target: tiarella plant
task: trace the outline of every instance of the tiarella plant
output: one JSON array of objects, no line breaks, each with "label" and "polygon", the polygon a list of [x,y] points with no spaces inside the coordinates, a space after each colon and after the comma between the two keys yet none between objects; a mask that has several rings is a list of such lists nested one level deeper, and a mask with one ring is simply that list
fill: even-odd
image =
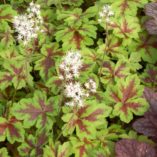
[{"label": "tiarella plant", "polygon": [[1,0],[0,3],[0,111],[0,157],[157,157],[157,66],[157,1],[153,0],[37,0],[33,1],[29,0]]}]

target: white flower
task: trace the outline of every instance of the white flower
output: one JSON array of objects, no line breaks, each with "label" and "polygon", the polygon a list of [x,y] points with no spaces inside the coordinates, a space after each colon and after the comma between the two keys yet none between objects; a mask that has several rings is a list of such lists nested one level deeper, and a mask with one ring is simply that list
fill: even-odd
[{"label": "white flower", "polygon": [[23,41],[24,44],[27,44],[32,38],[36,38],[37,36],[39,31],[41,30],[42,18],[40,14],[40,6],[35,4],[32,2],[31,1],[29,8],[27,9],[28,13],[26,14],[15,16],[13,22],[15,29],[15,30],[18,34],[17,39],[19,41]]},{"label": "white flower", "polygon": [[95,93],[96,91],[96,83],[93,79],[89,79],[89,81],[84,84],[87,90],[89,90],[89,92]]},{"label": "white flower", "polygon": [[60,69],[64,75],[65,79],[70,80],[76,78],[80,77],[79,76],[79,73],[82,66],[81,56],[79,52],[80,51],[69,51],[65,57],[64,58],[62,62],[59,67],[60,67]]},{"label": "white flower", "polygon": [[65,85],[65,92],[64,90],[65,95],[67,98],[71,98],[71,101],[67,102],[66,105],[71,106],[77,105],[81,107],[83,106],[83,102],[84,98],[86,95],[84,89],[82,88],[80,83],[78,82],[72,83],[74,82],[71,82]]},{"label": "white flower", "polygon": [[75,105],[74,101],[69,101],[71,102],[66,102],[65,105],[69,106],[73,106],[71,107],[75,106]]},{"label": "white flower", "polygon": [[66,66],[64,63],[64,62],[59,65],[60,69],[64,70]]},{"label": "white flower", "polygon": [[63,80],[64,79],[63,75],[59,75],[59,79]]},{"label": "white flower", "polygon": [[83,107],[84,105],[84,100],[89,96],[90,92],[96,92],[96,84],[91,78],[85,85],[86,88],[85,88],[78,82],[77,82],[75,78],[78,78],[79,76],[80,71],[82,67],[82,63],[81,56],[79,52],[80,51],[69,51],[66,55],[63,60],[59,66],[59,72],[60,70],[59,78],[62,80],[64,80],[64,96],[68,98],[68,102],[65,103],[65,105],[70,106],[74,106]]},{"label": "white flower", "polygon": [[40,5],[36,4],[32,2],[31,1],[29,8],[27,10],[28,12],[33,13],[37,15],[40,15]]},{"label": "white flower", "polygon": [[70,73],[69,72],[66,76],[66,78],[70,80],[71,79],[73,78],[72,74]]},{"label": "white flower", "polygon": [[114,13],[111,9],[111,6],[110,6],[106,4],[106,6],[105,4],[101,12],[99,12],[99,15],[100,19],[99,17],[98,22],[100,22],[100,23],[104,20],[107,22],[105,23],[110,23],[110,17],[114,15]]},{"label": "white flower", "polygon": [[81,60],[80,62],[81,57],[80,53],[78,51],[74,52],[76,51],[69,51],[64,59],[65,64],[67,65],[71,65],[75,63],[78,65],[76,66],[80,66],[80,64]]},{"label": "white flower", "polygon": [[81,86],[79,82],[73,83],[71,82],[65,86],[65,93],[67,97],[76,98],[76,97],[80,97],[84,96],[84,94]]}]

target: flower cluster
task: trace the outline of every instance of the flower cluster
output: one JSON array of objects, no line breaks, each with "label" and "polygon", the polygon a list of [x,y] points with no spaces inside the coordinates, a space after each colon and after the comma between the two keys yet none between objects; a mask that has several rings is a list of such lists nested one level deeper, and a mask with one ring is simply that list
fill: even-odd
[{"label": "flower cluster", "polygon": [[85,90],[84,90],[79,82],[71,82],[65,85],[65,94],[67,98],[69,98],[73,99],[65,104],[69,106],[73,106],[77,105],[81,107],[83,106],[83,99],[87,96],[88,96],[85,92]]},{"label": "flower cluster", "polygon": [[79,76],[79,72],[82,66],[81,56],[79,52],[77,52],[69,51],[65,57],[63,61],[60,65],[60,79],[70,80],[74,78],[78,78]]},{"label": "flower cluster", "polygon": [[85,86],[88,91],[89,89],[89,92],[94,93],[96,92],[96,83],[93,79],[89,79],[88,82],[85,83]]},{"label": "flower cluster", "polygon": [[32,2],[31,2],[27,10],[27,13],[25,14],[19,15],[14,17],[14,21],[13,22],[15,29],[18,34],[19,35],[17,37],[18,41],[23,41],[24,44],[27,44],[32,38],[36,38],[39,31],[43,31],[41,29],[42,22],[43,24],[43,19],[40,13],[40,5],[35,4]]},{"label": "flower cluster", "polygon": [[60,76],[59,76],[61,80],[64,80],[65,86],[64,95],[69,99],[70,99],[66,104],[66,105],[71,106],[77,106],[81,107],[84,106],[84,99],[88,97],[91,92],[93,93],[96,92],[96,83],[91,79],[86,83],[84,84],[85,88],[75,79],[78,79],[79,77],[80,71],[82,67],[82,63],[81,56],[79,52],[80,51],[73,52],[75,51],[69,51],[65,57],[64,58],[62,62],[59,67],[60,67]]},{"label": "flower cluster", "polygon": [[111,6],[110,6],[106,4],[106,6],[105,4],[102,10],[99,14],[100,19],[99,17],[98,21],[101,22],[104,20],[107,22],[105,23],[110,23],[110,16],[111,18],[114,14],[115,13],[111,10]]}]

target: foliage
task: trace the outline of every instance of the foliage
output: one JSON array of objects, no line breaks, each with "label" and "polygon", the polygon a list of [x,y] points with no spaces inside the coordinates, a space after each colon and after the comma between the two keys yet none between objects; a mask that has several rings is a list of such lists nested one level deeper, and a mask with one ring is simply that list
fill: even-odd
[{"label": "foliage", "polygon": [[0,107],[0,157],[92,157],[157,157],[157,125],[156,121],[157,115],[157,32],[157,2],[154,0],[37,0],[32,2],[31,0],[1,0],[0,3]]},{"label": "foliage", "polygon": [[133,125],[134,129],[138,131],[136,132],[142,133],[147,136],[152,138],[155,142],[157,140],[157,136],[156,131],[157,131],[155,119],[156,119],[157,112],[156,103],[156,96],[157,94],[149,89],[146,89],[145,91],[145,95],[150,104],[150,109],[145,113],[143,118],[140,118],[135,121]]},{"label": "foliage", "polygon": [[120,140],[118,143],[117,141],[116,148],[117,157],[123,156],[124,157],[129,157],[133,156],[138,157],[152,157],[156,155],[156,150],[154,148],[147,144],[140,142],[134,141],[136,140],[132,140],[122,139],[124,140]]}]

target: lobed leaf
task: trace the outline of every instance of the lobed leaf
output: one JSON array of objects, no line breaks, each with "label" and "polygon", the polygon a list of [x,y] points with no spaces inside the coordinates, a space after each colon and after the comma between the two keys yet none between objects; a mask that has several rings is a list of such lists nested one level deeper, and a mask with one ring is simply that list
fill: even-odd
[{"label": "lobed leaf", "polygon": [[147,87],[152,87],[153,88],[157,86],[156,82],[157,84],[157,68],[154,66],[150,64],[147,64],[147,66],[144,72],[141,76],[142,80]]},{"label": "lobed leaf", "polygon": [[140,32],[140,40],[138,40],[135,42],[133,42],[131,47],[130,48],[131,51],[137,51],[141,56],[143,60],[149,63],[155,63],[157,61],[156,52],[157,45],[157,41],[155,37],[147,34],[144,32],[141,34]]},{"label": "lobed leaf", "polygon": [[30,133],[27,137],[26,135],[25,141],[18,147],[18,150],[22,157],[23,155],[24,157],[29,155],[30,157],[39,156],[37,157],[42,157],[43,155],[43,148],[44,146],[47,142],[48,136],[46,132],[45,131],[45,130],[40,131],[40,130],[36,132],[35,135],[31,134]]},{"label": "lobed leaf", "polygon": [[48,78],[52,76],[55,71],[55,60],[57,56],[58,56],[58,57],[63,55],[63,54],[58,48],[58,44],[54,43],[50,45],[46,45],[42,47],[41,52],[42,55],[41,60],[40,58],[37,62],[36,60],[35,67],[36,70],[40,70],[40,76],[41,76],[43,80],[47,80]]},{"label": "lobed leaf", "polygon": [[88,150],[92,148],[94,148],[95,145],[93,141],[88,139],[85,137],[81,139],[80,139],[76,137],[71,137],[70,140],[72,144],[74,149],[74,153],[76,157],[88,157]]},{"label": "lobed leaf", "polygon": [[58,98],[56,97],[52,97],[48,99],[45,92],[37,91],[35,91],[33,98],[25,98],[19,101],[21,102],[18,103],[13,105],[13,112],[16,118],[24,121],[24,126],[29,128],[32,126],[36,126],[37,128],[41,128],[52,129],[52,126],[55,121],[55,117],[57,114],[57,106]]},{"label": "lobed leaf", "polygon": [[44,148],[44,157],[51,157],[49,156],[54,157],[69,157],[72,151],[71,150],[71,146],[70,142],[65,142],[62,144],[58,143],[54,144],[51,140],[49,143],[50,144],[45,146],[47,147]]},{"label": "lobed leaf", "polygon": [[0,5],[0,22],[4,20],[7,21],[12,22],[10,21],[14,18],[12,17],[16,15],[16,11],[12,9],[11,5]]},{"label": "lobed leaf", "polygon": [[7,149],[4,147],[3,146],[0,150],[0,157],[9,157]]},{"label": "lobed leaf", "polygon": [[122,45],[122,40],[114,36],[114,38],[112,35],[112,38],[109,34],[108,39],[108,43],[104,44],[104,43],[99,46],[98,53],[100,53],[105,54],[103,53],[109,54],[113,57],[117,58],[120,57],[118,56],[122,54],[123,55],[127,55],[127,51],[125,49]]},{"label": "lobed leaf", "polygon": [[126,15],[136,16],[137,14],[138,8],[144,7],[144,5],[149,1],[147,0],[116,0],[118,1],[113,1],[112,7],[115,11],[116,12],[116,16],[128,16]]},{"label": "lobed leaf", "polygon": [[138,39],[139,37],[138,33],[139,33],[141,29],[139,23],[138,19],[136,17],[132,18],[131,16],[128,16],[120,18],[120,20],[115,22],[113,22],[109,25],[113,30],[113,34],[117,37],[123,39],[123,45],[129,45],[132,40],[134,39]]},{"label": "lobed leaf", "polygon": [[155,141],[157,141],[157,125],[156,121],[157,113],[157,93],[154,92],[150,89],[146,88],[145,91],[145,96],[148,101],[150,105],[150,106],[149,110],[145,113],[143,118],[140,118],[136,120],[133,124],[133,127],[136,131],[145,135],[152,138]]},{"label": "lobed leaf", "polygon": [[22,142],[24,138],[24,134],[25,132],[20,121],[13,117],[12,117],[8,120],[4,118],[0,117],[0,141],[4,141],[7,138],[8,141],[13,144],[15,141]]},{"label": "lobed leaf", "polygon": [[93,100],[88,100],[88,101],[84,103],[86,104],[84,107],[80,108],[77,110],[76,108],[72,109],[69,110],[71,111],[66,111],[65,109],[65,113],[63,117],[62,118],[65,123],[66,121],[66,124],[62,127],[66,129],[63,130],[63,135],[65,135],[72,134],[76,128],[76,135],[79,137],[87,137],[92,138],[96,136],[96,131],[99,126],[101,126],[105,119],[104,118],[109,116],[111,110],[112,109],[104,104],[99,103]]},{"label": "lobed leaf", "polygon": [[102,66],[103,66],[101,72],[101,82],[105,85],[109,84],[107,83],[113,84],[114,84],[114,83],[117,79],[124,78],[129,75],[130,70],[127,66],[127,64],[123,61],[119,60],[116,64],[110,61],[105,61]]},{"label": "lobed leaf", "polygon": [[145,25],[146,28],[150,35],[151,34],[157,34],[156,24],[157,26],[156,22],[157,22],[156,14],[157,15],[156,11],[157,5],[157,3],[153,2],[152,3],[148,3],[145,7],[145,11],[146,15],[150,17],[146,22]]},{"label": "lobed leaf", "polygon": [[4,89],[10,85],[13,84],[16,89],[21,89],[22,87],[26,87],[26,85],[33,86],[33,81],[32,83],[33,79],[32,76],[30,74],[31,69],[32,69],[29,64],[30,63],[25,63],[13,60],[9,60],[11,61],[6,61],[3,66],[4,66],[5,71],[0,72],[0,82],[2,83],[2,87],[0,88]]},{"label": "lobed leaf", "polygon": [[139,142],[135,140],[123,139],[119,141],[116,144],[116,157],[134,157],[132,156],[137,157],[156,157],[156,149],[152,147],[152,146],[145,143]]},{"label": "lobed leaf", "polygon": [[107,88],[107,91],[106,96],[107,96],[110,103],[113,107],[113,116],[119,116],[121,120],[127,123],[129,123],[133,118],[133,113],[136,115],[143,115],[144,113],[147,109],[147,103],[145,99],[143,97],[142,99],[143,91],[143,86],[140,85],[140,81],[136,75],[132,76],[129,76],[124,79],[119,80],[115,86],[111,86]]}]

